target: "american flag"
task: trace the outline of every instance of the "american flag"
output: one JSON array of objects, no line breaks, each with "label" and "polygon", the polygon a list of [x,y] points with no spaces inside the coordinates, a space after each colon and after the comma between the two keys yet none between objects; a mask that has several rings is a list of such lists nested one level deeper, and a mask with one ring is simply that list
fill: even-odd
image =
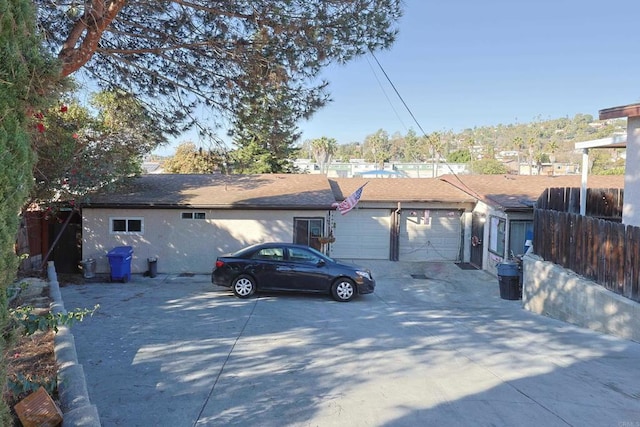
[{"label": "american flag", "polygon": [[368,183],[365,183],[337,206],[338,211],[343,215],[344,215],[354,208],[357,204],[361,197],[364,186]]}]

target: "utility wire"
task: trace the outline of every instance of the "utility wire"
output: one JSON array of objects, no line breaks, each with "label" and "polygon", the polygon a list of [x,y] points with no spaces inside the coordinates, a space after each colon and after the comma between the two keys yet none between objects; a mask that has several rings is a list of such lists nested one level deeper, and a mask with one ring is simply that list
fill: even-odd
[{"label": "utility wire", "polygon": [[[426,133],[409,107],[402,96],[389,76],[378,60],[373,51],[370,51],[371,56],[373,57],[375,61],[387,80],[406,109],[421,132],[424,137],[429,138]],[[451,173],[464,188],[468,192],[478,199],[481,199],[481,196],[465,184],[460,177],[453,169],[449,163],[445,159],[444,163],[447,167]],[[443,157],[439,150],[436,150],[437,154]]]},{"label": "utility wire", "polygon": [[404,123],[398,112],[394,106],[387,93],[372,65],[368,57],[365,57],[372,72],[382,91],[385,97],[389,103],[397,118],[405,130],[405,131],[409,131],[407,127]]},{"label": "utility wire", "polygon": [[380,69],[400,100],[404,106],[411,116],[413,120],[416,124],[424,136],[427,136],[425,132],[411,110],[408,106],[403,98],[390,78],[387,73],[378,60],[372,50],[371,55],[374,59]]}]

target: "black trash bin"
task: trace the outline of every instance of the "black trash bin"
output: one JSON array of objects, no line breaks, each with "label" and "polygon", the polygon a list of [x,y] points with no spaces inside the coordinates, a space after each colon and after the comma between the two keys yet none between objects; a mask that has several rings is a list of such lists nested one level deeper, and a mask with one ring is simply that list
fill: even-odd
[{"label": "black trash bin", "polygon": [[498,263],[497,265],[500,293],[500,298],[508,300],[517,300],[522,299],[522,289],[519,264],[517,262],[509,261]]},{"label": "black trash bin", "polygon": [[109,259],[111,274],[111,280],[114,281],[118,280],[124,283],[128,282],[131,277],[131,264],[133,249],[131,246],[120,246],[114,248],[108,252],[107,256]]},{"label": "black trash bin", "polygon": [[154,279],[157,275],[157,258],[151,257],[149,258],[148,259],[148,276]]}]

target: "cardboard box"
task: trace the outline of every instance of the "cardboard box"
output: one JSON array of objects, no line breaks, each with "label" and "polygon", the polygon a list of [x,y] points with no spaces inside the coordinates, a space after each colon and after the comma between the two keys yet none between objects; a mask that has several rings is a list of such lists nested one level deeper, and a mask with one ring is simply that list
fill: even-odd
[{"label": "cardboard box", "polygon": [[63,420],[62,413],[51,397],[42,386],[36,392],[32,393],[15,405],[14,409],[24,427],[55,427],[60,425]]}]

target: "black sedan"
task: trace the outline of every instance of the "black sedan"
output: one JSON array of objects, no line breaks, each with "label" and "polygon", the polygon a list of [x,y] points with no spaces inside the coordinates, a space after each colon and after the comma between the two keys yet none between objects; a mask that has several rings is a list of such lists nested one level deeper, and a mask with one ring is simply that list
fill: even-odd
[{"label": "black sedan", "polygon": [[238,298],[248,298],[258,291],[265,290],[310,292],[330,294],[336,301],[344,302],[349,301],[359,294],[373,293],[375,286],[375,282],[369,270],[339,263],[310,247],[303,245],[280,243],[266,243],[247,247],[232,254],[218,257],[212,273],[212,283],[219,286],[230,287]]}]

